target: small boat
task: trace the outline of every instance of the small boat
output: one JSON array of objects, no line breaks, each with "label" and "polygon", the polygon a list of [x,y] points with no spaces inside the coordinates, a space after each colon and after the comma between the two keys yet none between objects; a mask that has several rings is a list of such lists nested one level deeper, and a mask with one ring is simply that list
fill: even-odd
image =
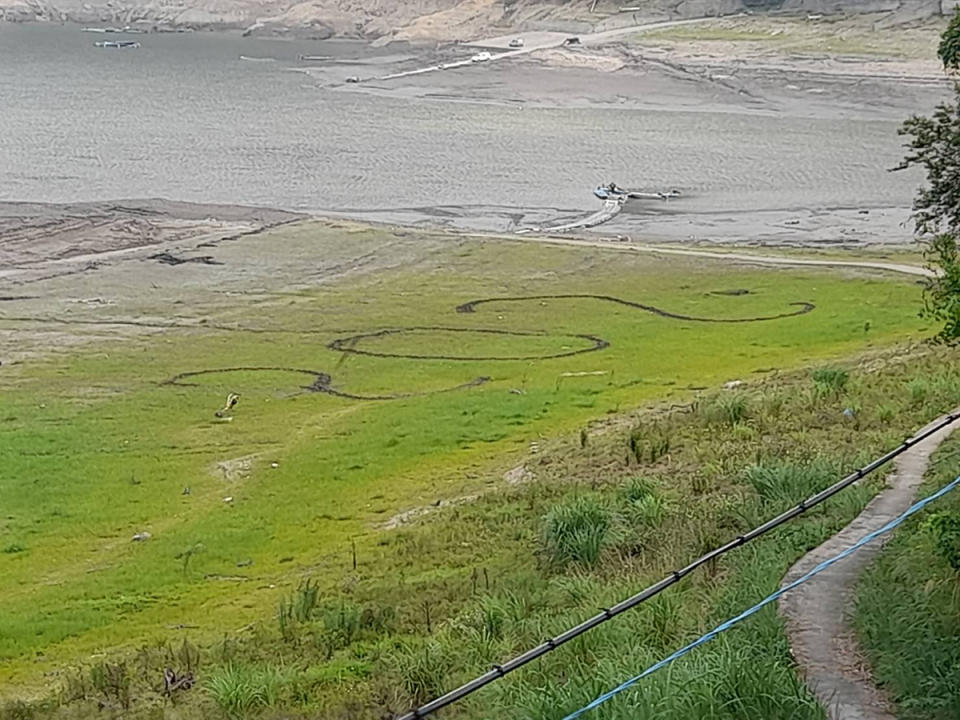
[{"label": "small boat", "polygon": [[94,45],[99,48],[140,48],[141,46],[140,42],[130,40],[128,41],[103,41],[95,42]]},{"label": "small boat", "polygon": [[82,32],[105,34],[146,34],[145,30],[141,28],[136,28],[128,25],[121,28],[117,27],[86,27],[82,28]]},{"label": "small boat", "polygon": [[620,188],[614,183],[611,182],[607,185],[603,185],[599,186],[593,191],[595,196],[603,200],[611,199],[617,197],[624,197],[628,192]]},{"label": "small boat", "polygon": [[606,185],[601,185],[594,189],[593,194],[601,200],[616,199],[626,200],[627,199],[655,199],[666,200],[681,197],[680,190],[673,189],[666,191],[649,192],[634,190],[629,190],[622,188],[611,182]]},{"label": "small boat", "polygon": [[310,62],[318,62],[332,60],[334,56],[312,55],[304,55],[303,54],[299,55],[299,61]]},{"label": "small boat", "polygon": [[524,47],[524,38],[515,38],[509,41],[509,48],[520,48]]}]

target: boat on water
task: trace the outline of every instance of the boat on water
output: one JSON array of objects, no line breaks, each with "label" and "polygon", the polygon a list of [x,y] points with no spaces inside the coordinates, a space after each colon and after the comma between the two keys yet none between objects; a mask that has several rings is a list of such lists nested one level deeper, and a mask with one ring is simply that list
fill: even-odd
[{"label": "boat on water", "polygon": [[127,41],[100,41],[94,43],[95,47],[102,48],[137,48],[141,47],[140,42],[131,40]]}]

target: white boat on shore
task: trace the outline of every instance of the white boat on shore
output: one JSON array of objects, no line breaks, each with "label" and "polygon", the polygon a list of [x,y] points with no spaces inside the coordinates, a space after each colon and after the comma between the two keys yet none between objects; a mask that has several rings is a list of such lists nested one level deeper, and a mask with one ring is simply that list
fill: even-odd
[{"label": "white boat on shore", "polygon": [[100,48],[114,48],[119,49],[132,48],[140,48],[141,44],[136,41],[99,41],[94,43],[94,46]]}]

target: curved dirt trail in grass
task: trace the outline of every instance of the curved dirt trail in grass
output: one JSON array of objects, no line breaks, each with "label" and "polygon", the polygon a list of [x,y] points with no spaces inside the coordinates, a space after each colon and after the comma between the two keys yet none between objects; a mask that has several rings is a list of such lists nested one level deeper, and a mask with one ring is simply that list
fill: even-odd
[{"label": "curved dirt trail in grass", "polygon": [[367,340],[424,331],[430,331],[515,337],[550,337],[549,333],[533,331],[511,331],[482,328],[419,326],[391,328],[357,334],[333,340],[327,346],[331,351],[374,357],[400,359],[461,361],[477,362],[539,360],[562,358],[606,349],[611,345],[607,340],[591,334],[562,333],[555,336],[582,340],[588,343],[586,347],[551,353],[524,355],[458,355],[431,353],[407,353],[367,350],[357,347],[357,343]]},{"label": "curved dirt trail in grass", "polygon": [[[878,555],[883,546],[881,542],[866,546],[850,557],[816,576],[781,599],[779,609],[786,622],[792,652],[811,690],[826,709],[829,720],[897,720],[888,701],[875,684],[860,652],[849,619],[853,593],[861,573]],[[903,512],[912,504],[916,490],[923,480],[930,456],[957,425],[951,425],[932,435],[901,455],[885,489],[873,499],[860,515],[838,533],[800,559],[787,573],[783,581],[784,585],[796,580],[821,562],[833,556]]]},{"label": "curved dirt trail in grass", "polygon": [[808,313],[815,309],[815,305],[808,302],[794,302],[788,304],[799,308],[794,311],[772,315],[738,318],[712,318],[686,315],[672,312],[653,306],[606,295],[592,294],[550,294],[544,295],[487,298],[475,300],[459,305],[456,309],[458,313],[473,313],[478,305],[496,302],[519,302],[539,300],[564,299],[591,299],[618,304],[641,310],[666,318],[697,322],[712,323],[737,323],[760,322],[797,316]]},{"label": "curved dirt trail in grass", "polygon": [[322,393],[346,399],[368,401],[392,400],[426,396],[476,387],[490,381],[489,377],[482,376],[455,386],[433,390],[374,395],[360,395],[333,388],[331,375],[325,372],[298,368],[256,366],[258,367],[238,367],[200,370],[180,373],[160,384],[181,387],[196,387],[197,383],[186,382],[191,378],[219,374],[239,372],[279,372],[304,375],[311,377],[313,381],[308,385],[300,386],[300,391]]},{"label": "curved dirt trail in grass", "polygon": [[[333,340],[327,346],[331,351],[384,358],[426,360],[473,361],[497,361],[542,360],[566,357],[603,350],[610,347],[610,342],[594,334],[566,333],[557,336],[587,341],[588,345],[584,347],[560,352],[531,355],[480,356],[443,354],[426,352],[410,353],[369,350],[357,347],[361,341],[423,331],[435,331],[457,333],[469,333],[516,337],[547,337],[549,333],[537,331],[511,331],[483,328],[421,326],[389,328],[357,334]],[[761,322],[798,316],[814,311],[815,305],[808,302],[795,302],[787,304],[798,309],[787,312],[770,315],[735,318],[714,318],[686,315],[665,310],[654,306],[606,295],[594,294],[546,294],[525,296],[505,296],[472,300],[455,307],[458,314],[472,314],[481,305],[499,302],[524,302],[563,299],[584,300],[597,300],[641,310],[664,318],[705,323],[742,323]]]},{"label": "curved dirt trail in grass", "polygon": [[[668,248],[647,246],[627,243],[618,243],[607,240],[596,240],[547,237],[532,235],[524,235],[522,241],[559,245],[593,247],[625,252],[683,256],[740,262],[744,263],[790,267],[795,266],[806,266],[830,268],[845,268],[887,271],[927,278],[936,277],[935,273],[929,269],[921,266],[903,263],[876,261],[850,261],[842,260],[781,257],[748,253],[732,252],[719,252],[678,248]],[[501,237],[517,239],[517,235]]]}]

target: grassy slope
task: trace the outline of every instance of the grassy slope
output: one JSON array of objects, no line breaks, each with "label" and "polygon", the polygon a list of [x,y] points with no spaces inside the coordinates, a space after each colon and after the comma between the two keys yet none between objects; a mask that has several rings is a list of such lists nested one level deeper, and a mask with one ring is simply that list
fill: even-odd
[{"label": "grassy slope", "polygon": [[[878,561],[865,576],[858,590],[856,622],[863,645],[879,682],[884,685],[899,708],[899,716],[905,720],[949,720],[960,717],[960,576],[934,549],[933,535],[926,525],[932,515],[944,512],[960,513],[960,494],[953,492],[907,523],[897,534]],[[919,491],[921,496],[932,493],[960,474],[960,437],[953,437],[935,456],[928,479]]]},{"label": "grassy slope", "polygon": [[[673,259],[613,256],[594,250],[490,242],[459,247],[458,257],[437,259],[435,268],[414,274],[398,270],[324,290],[305,292],[292,305],[245,308],[218,320],[254,327],[304,332],[183,331],[148,340],[99,347],[28,367],[2,390],[0,486],[5,500],[0,545],[24,550],[0,554],[0,669],[8,689],[21,686],[42,670],[103,650],[178,637],[170,625],[199,626],[190,636],[204,639],[261,618],[298,579],[310,573],[329,591],[350,567],[351,537],[376,578],[391,570],[378,559],[402,534],[385,535],[370,528],[397,510],[486,487],[538,437],[568,429],[604,413],[656,399],[690,397],[689,386],[708,386],[773,367],[788,368],[914,335],[920,329],[914,314],[917,286],[900,279],[801,271],[759,270]],[[473,327],[545,332],[547,338],[511,338],[489,343],[467,334],[420,334],[418,345],[452,354],[523,354],[575,344],[564,333],[596,333],[613,344],[601,353],[544,361],[471,362],[423,361],[338,356],[324,348],[336,336],[398,325]],[[427,390],[455,385],[485,374],[493,381],[474,390],[370,404],[297,391],[304,378],[280,372],[206,377],[194,388],[161,387],[157,382],[183,371],[251,364],[329,371],[337,387],[360,393]],[[451,312],[458,303],[478,297],[552,292],[611,294],[689,314],[736,317],[783,312],[790,301],[813,301],[818,309],[808,315],[763,323],[703,324],[667,319],[596,301],[482,305],[473,316]],[[410,574],[429,582],[481,558],[472,551],[447,569],[424,552],[415,552]],[[244,393],[234,423],[213,423],[209,417],[227,390]],[[250,471],[228,481],[214,463],[252,455]],[[393,352],[412,347],[408,337],[364,341],[363,346]],[[562,380],[561,372],[608,371],[607,375]],[[154,535],[147,543],[130,543],[131,534],[144,529]],[[750,288],[749,296],[709,295],[730,288]]]},{"label": "grassy slope", "polygon": [[[294,623],[283,640],[275,619],[267,619],[242,638],[226,640],[204,650],[198,667],[203,689],[178,699],[176,718],[215,717],[218,705],[239,718],[376,718],[427,699],[641,588],[701,552],[755,525],[890,447],[953,401],[960,390],[960,372],[951,353],[914,354],[906,362],[863,365],[839,393],[817,388],[805,374],[741,394],[724,393],[704,401],[692,412],[641,414],[628,424],[619,421],[591,427],[583,444],[577,436],[547,442],[527,466],[536,478],[442,513],[439,517],[384,535],[375,547],[361,552],[357,569],[342,568],[337,586],[322,592],[306,621]],[[881,484],[879,476],[758,542],[697,573],[656,600],[527,667],[447,713],[449,717],[482,718],[507,716],[547,720],[572,710],[776,589],[787,566],[851,519]],[[823,713],[795,675],[779,619],[772,607],[599,711],[597,718],[823,718]],[[610,522],[597,562],[558,563],[544,543],[544,519],[561,506],[587,502],[602,508]],[[163,701],[150,688],[164,663],[183,668],[182,653],[144,646],[130,666],[135,711],[123,717],[148,717]],[[100,695],[67,676],[72,691],[49,715],[60,718],[87,717]],[[843,407],[857,408],[857,420],[844,418]],[[629,449],[634,436],[640,459]],[[305,593],[292,593],[301,606]]]}]

